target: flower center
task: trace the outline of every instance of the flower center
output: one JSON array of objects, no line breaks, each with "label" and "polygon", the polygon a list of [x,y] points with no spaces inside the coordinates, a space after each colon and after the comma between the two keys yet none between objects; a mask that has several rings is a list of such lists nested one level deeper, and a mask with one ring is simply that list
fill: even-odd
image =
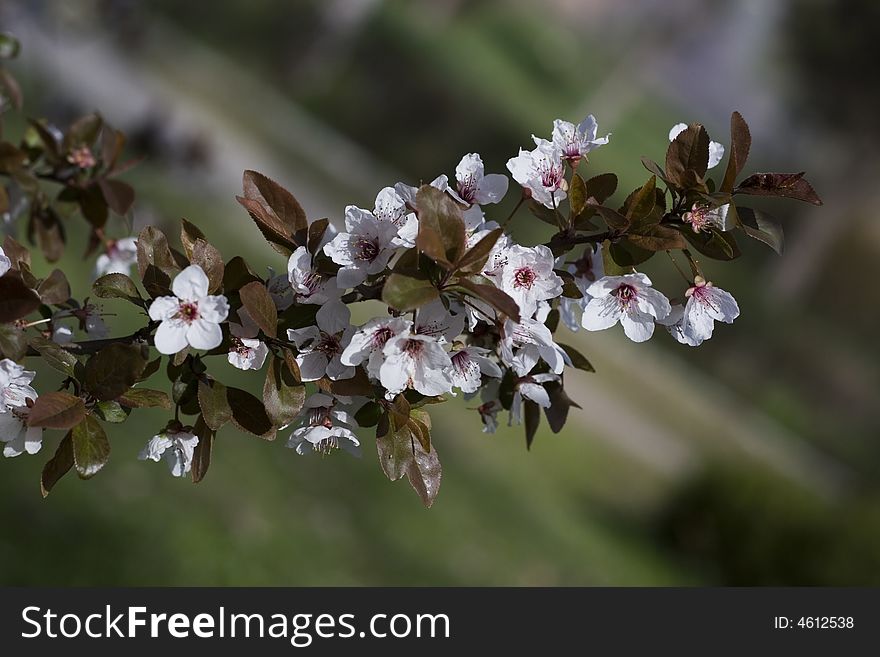
[{"label": "flower center", "polygon": [[317,452],[324,456],[328,455],[334,450],[339,449],[339,442],[337,436],[329,436],[313,444],[313,449]]},{"label": "flower center", "polygon": [[476,182],[474,177],[471,173],[463,180],[458,181],[458,186],[459,196],[465,201],[472,204],[476,191]]},{"label": "flower center", "polygon": [[196,302],[181,302],[178,310],[177,317],[187,323],[191,323],[199,318],[198,305]]},{"label": "flower center", "polygon": [[424,342],[420,340],[415,340],[411,339],[407,341],[404,350],[411,357],[415,359],[420,356],[424,348]]},{"label": "flower center", "polygon": [[331,416],[331,407],[318,407],[310,409],[309,418],[309,422],[311,426],[322,426],[326,428],[332,428],[333,424]]},{"label": "flower center", "polygon": [[576,275],[587,280],[592,282],[596,280],[596,275],[593,269],[593,262],[592,255],[587,252],[584,256],[575,262]]},{"label": "flower center", "polygon": [[527,289],[531,289],[532,286],[536,278],[535,272],[529,267],[525,266],[517,269],[514,273],[514,286]]},{"label": "flower center", "polygon": [[637,298],[637,291],[632,285],[624,284],[615,289],[612,293],[618,300],[622,307],[627,307]]},{"label": "flower center", "polygon": [[465,350],[460,350],[452,355],[451,360],[454,368],[460,375],[464,376],[471,372],[478,371],[479,367],[476,363]]},{"label": "flower center", "polygon": [[329,359],[341,351],[341,345],[339,339],[336,335],[328,334],[322,331],[320,338],[314,347],[314,350],[324,353]]},{"label": "flower center", "polygon": [[248,357],[251,355],[252,349],[244,344],[241,339],[235,336],[230,336],[231,343],[231,347],[230,351],[234,352],[243,357]]},{"label": "flower center", "polygon": [[371,340],[372,349],[379,349],[383,347],[391,337],[393,337],[394,333],[391,328],[386,326],[378,328],[373,334]]},{"label": "flower center", "polygon": [[704,206],[694,205],[691,211],[684,214],[682,218],[686,223],[690,223],[694,232],[698,233],[705,228],[709,221],[708,216],[709,206]]},{"label": "flower center", "polygon": [[372,262],[378,255],[380,250],[377,241],[365,238],[361,238],[356,241],[355,246],[356,259]]},{"label": "flower center", "polygon": [[542,186],[552,191],[559,189],[561,185],[564,170],[562,166],[556,164],[545,158],[541,163],[540,172]]}]

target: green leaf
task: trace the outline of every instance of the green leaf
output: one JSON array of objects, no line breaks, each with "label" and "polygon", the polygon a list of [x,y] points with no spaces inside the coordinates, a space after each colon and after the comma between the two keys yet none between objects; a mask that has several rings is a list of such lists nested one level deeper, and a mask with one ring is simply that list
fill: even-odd
[{"label": "green leaf", "polygon": [[184,218],[181,218],[181,228],[180,239],[186,256],[191,262],[193,255],[193,247],[197,239],[207,240],[203,232],[196,226]]},{"label": "green leaf", "polygon": [[76,368],[79,362],[75,355],[66,350],[53,341],[40,336],[36,336],[29,340],[30,346],[34,348],[40,355],[45,363],[54,369],[69,377],[74,377],[76,374]]},{"label": "green leaf", "polygon": [[715,228],[695,233],[687,227],[682,227],[682,233],[688,242],[699,252],[706,256],[717,260],[728,261],[738,258],[741,254],[732,231],[723,232]]},{"label": "green leaf", "polygon": [[692,170],[700,179],[706,174],[709,156],[709,137],[704,127],[700,124],[693,124],[678,135],[670,144],[667,150],[666,161],[666,171],[669,181],[681,187],[687,188],[691,186],[692,180],[686,173]]},{"label": "green leaf", "polygon": [[777,254],[782,255],[784,248],[784,235],[782,225],[768,214],[764,212],[750,208],[738,207],[737,212],[740,226],[748,236],[765,243],[773,249]]},{"label": "green leaf", "polygon": [[613,244],[607,240],[603,243],[603,247],[601,252],[603,261],[603,270],[606,276],[617,276],[631,273],[632,269],[631,266],[622,265],[615,260],[612,251],[618,245],[615,243]]},{"label": "green leaf", "polygon": [[486,302],[498,311],[517,323],[520,321],[520,315],[519,308],[515,300],[506,293],[492,285],[474,283],[474,282],[467,279],[459,279],[456,284],[464,289],[472,295]]},{"label": "green leaf", "polygon": [[739,112],[733,112],[731,116],[730,129],[731,138],[728,153],[728,164],[721,184],[720,191],[729,193],[733,190],[736,178],[741,172],[747,160],[750,151],[751,139],[749,127]]},{"label": "green leaf", "polygon": [[191,476],[194,483],[198,483],[204,479],[210,466],[215,432],[206,423],[201,415],[197,419],[193,428],[193,433],[198,437],[199,441],[194,450],[191,468]]},{"label": "green leaf", "polygon": [[588,198],[589,198],[584,180],[579,174],[575,173],[572,177],[568,192],[570,211],[570,216],[572,219],[582,213],[586,207]]},{"label": "green leaf", "polygon": [[742,194],[791,198],[807,202],[819,206],[823,203],[810,184],[804,177],[804,172],[797,173],[756,173],[747,178],[734,189],[733,194]]},{"label": "green leaf", "polygon": [[136,305],[143,306],[144,302],[137,288],[135,283],[129,276],[119,273],[111,273],[100,277],[92,285],[92,291],[95,296],[106,299],[113,298],[118,298],[126,300]]},{"label": "green leaf", "polygon": [[117,215],[124,216],[130,211],[135,199],[135,192],[131,185],[120,180],[102,178],[98,180],[98,184],[108,207]]},{"label": "green leaf", "polygon": [[71,434],[69,431],[60,442],[53,457],[47,462],[43,468],[41,475],[41,492],[44,499],[57,483],[74,465],[74,458]]},{"label": "green leaf", "polygon": [[97,417],[102,420],[109,423],[122,423],[127,419],[131,411],[129,407],[124,407],[117,401],[101,401],[96,404],[94,408],[94,412]]},{"label": "green leaf", "polygon": [[594,368],[585,356],[575,348],[567,344],[559,343],[559,346],[565,351],[575,368],[587,372],[595,372]]},{"label": "green leaf", "polygon": [[166,392],[154,389],[140,388],[131,388],[116,400],[122,405],[131,408],[162,408],[170,410],[172,405],[170,397]]},{"label": "green leaf", "polygon": [[430,281],[414,278],[393,272],[387,278],[382,290],[382,301],[402,313],[422,306],[438,298],[440,293]]},{"label": "green leaf", "polygon": [[240,297],[243,305],[259,328],[268,336],[273,338],[277,336],[278,315],[276,307],[272,298],[265,286],[260,282],[251,282],[240,289]]},{"label": "green leaf", "polygon": [[458,269],[464,273],[479,273],[483,268],[493,248],[503,233],[503,229],[496,228],[483,237],[472,247],[467,251],[458,264]]},{"label": "green leaf", "polygon": [[70,286],[64,273],[60,269],[56,269],[51,272],[49,276],[40,283],[37,289],[43,303],[48,304],[61,304],[67,301],[71,296]]},{"label": "green leaf", "polygon": [[110,444],[104,429],[92,415],[87,415],[71,431],[74,465],[80,478],[85,479],[91,478],[105,466],[109,459],[110,451]]},{"label": "green leaf", "polygon": [[275,440],[275,428],[262,402],[257,398],[248,392],[237,388],[230,387],[226,389],[228,403],[232,410],[232,423],[240,429],[268,440]]},{"label": "green leaf", "polygon": [[70,429],[79,424],[85,416],[85,407],[82,399],[62,391],[55,391],[39,395],[30,411],[28,418],[28,425],[50,429]]},{"label": "green leaf", "polygon": [[372,427],[377,425],[382,414],[380,405],[373,401],[367,401],[355,414],[355,419],[359,427],[364,428]]},{"label": "green leaf", "polygon": [[416,197],[417,212],[419,221],[419,230],[416,242],[417,247],[429,257],[446,268],[450,268],[457,263],[463,255],[466,247],[466,236],[461,207],[446,193],[429,185],[423,185],[418,191]]},{"label": "green leaf", "polygon": [[21,277],[16,272],[10,271],[0,278],[0,323],[9,323],[25,317],[34,311],[41,305],[40,297],[22,281]]},{"label": "green leaf", "polygon": [[305,386],[298,379],[294,372],[290,371],[284,359],[274,356],[269,360],[268,370],[263,390],[263,400],[267,415],[277,428],[289,424],[302,408],[306,394]]},{"label": "green leaf", "polygon": [[86,361],[83,382],[84,388],[99,400],[112,400],[124,394],[138,381],[148,361],[145,354],[146,348],[140,345],[116,343],[103,348]]},{"label": "green leaf", "polygon": [[28,340],[22,328],[13,323],[11,324],[0,324],[0,353],[5,358],[12,360],[17,361],[24,357],[27,351],[28,344]]}]

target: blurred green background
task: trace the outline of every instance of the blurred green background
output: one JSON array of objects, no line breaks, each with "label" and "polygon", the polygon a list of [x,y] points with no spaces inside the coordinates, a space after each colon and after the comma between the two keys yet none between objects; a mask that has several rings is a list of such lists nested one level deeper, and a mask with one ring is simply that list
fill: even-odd
[{"label": "blurred green background", "polygon": [[[528,453],[519,427],[484,436],[471,405],[456,400],[433,412],[435,444],[445,467],[442,489],[434,508],[425,511],[406,483],[384,479],[368,434],[363,459],[298,457],[279,440],[272,444],[226,430],[217,438],[211,472],[200,486],[171,478],[165,465],[138,462],[135,455],[165,419],[161,411],[138,411],[127,424],[112,426],[112,463],[90,482],[67,476],[45,501],[39,494],[39,471],[60,437],[48,432],[41,455],[0,461],[0,583],[7,585],[609,585],[880,584],[880,372],[877,291],[877,122],[878,3],[809,0],[456,2],[370,0],[181,2],[108,0],[87,2],[0,2],[2,29],[20,36],[24,50],[12,68],[25,87],[27,113],[61,122],[94,109],[131,136],[129,152],[147,159],[126,177],[139,189],[132,227],[155,223],[174,234],[181,215],[196,223],[223,252],[284,270],[285,262],[267,247],[234,198],[243,168],[261,170],[294,191],[312,218],[327,216],[339,225],[346,203],[370,207],[377,190],[400,179],[414,183],[450,172],[465,152],[479,151],[492,172],[559,117],[576,121],[593,112],[613,140],[590,159],[593,172],[617,171],[624,191],[645,182],[639,156],[662,160],[672,124],[701,120],[715,139],[726,144],[730,110],[742,111],[754,133],[750,170],[806,170],[827,205],[761,203],[786,224],[787,252],[781,259],[758,243],[743,244],[745,256],[733,265],[705,263],[713,279],[738,297],[744,315],[696,351],[680,346],[660,331],[649,344],[630,344],[619,331],[561,336],[589,356],[598,373],[569,375],[570,395],[582,405],[559,436],[543,428]],[[63,267],[73,281],[88,279],[89,265],[78,260],[86,235],[75,230]],[[519,239],[546,240],[546,227],[524,213],[515,222]],[[679,286],[666,262],[647,269],[671,293]],[[218,363],[225,379],[256,388],[260,379]],[[36,387],[49,390],[55,375],[40,369]]]}]

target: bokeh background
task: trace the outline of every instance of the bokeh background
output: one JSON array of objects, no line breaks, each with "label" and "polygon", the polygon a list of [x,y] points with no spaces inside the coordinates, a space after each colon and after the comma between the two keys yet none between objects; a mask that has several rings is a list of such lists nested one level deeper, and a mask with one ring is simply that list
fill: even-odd
[{"label": "bokeh background", "polygon": [[[112,463],[90,482],[67,476],[45,501],[39,496],[39,471],[60,436],[47,433],[43,454],[0,461],[0,583],[56,585],[605,585],[880,584],[880,364],[878,342],[877,120],[880,4],[815,0],[663,1],[560,0],[505,2],[359,0],[183,2],[119,0],[67,2],[0,2],[0,24],[24,42],[13,70],[24,86],[27,113],[63,123],[94,108],[130,135],[129,153],[146,157],[127,177],[139,191],[132,227],[155,223],[174,234],[181,215],[196,223],[225,254],[284,268],[234,199],[245,167],[265,172],[294,191],[312,218],[326,216],[339,224],[346,203],[370,207],[377,190],[400,179],[415,183],[453,170],[462,154],[477,150],[493,172],[559,116],[576,121],[593,112],[613,140],[590,159],[593,172],[617,171],[624,191],[645,182],[639,155],[662,160],[672,124],[701,120],[715,139],[726,144],[730,110],[742,111],[755,137],[748,170],[806,170],[826,205],[760,202],[785,223],[788,250],[782,259],[753,241],[734,265],[705,263],[713,279],[738,297],[744,315],[698,350],[682,347],[660,331],[649,344],[630,344],[619,331],[563,336],[593,360],[597,374],[569,374],[570,395],[582,405],[559,436],[543,428],[528,453],[520,427],[482,435],[476,413],[457,400],[434,412],[435,443],[445,467],[442,489],[434,508],[425,511],[405,482],[389,483],[380,472],[368,434],[364,459],[299,457],[284,447],[226,430],[217,438],[211,472],[200,486],[171,478],[165,466],[136,461],[137,452],[164,420],[162,411],[138,411],[127,424],[112,426]],[[87,280],[90,266],[77,260],[86,236],[75,231],[63,267],[72,280]],[[546,227],[523,212],[514,229],[522,240],[546,240]],[[679,286],[665,261],[648,270],[672,294]],[[258,384],[222,364],[223,376],[246,386]],[[50,385],[54,374],[40,370],[37,381]]]}]

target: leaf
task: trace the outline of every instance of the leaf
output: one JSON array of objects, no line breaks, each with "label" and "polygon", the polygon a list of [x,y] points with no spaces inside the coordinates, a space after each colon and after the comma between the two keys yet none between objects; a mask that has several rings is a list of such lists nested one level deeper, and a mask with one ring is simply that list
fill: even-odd
[{"label": "leaf", "polygon": [[146,349],[139,345],[131,344],[115,343],[103,348],[86,361],[84,370],[83,385],[86,390],[99,400],[112,400],[124,394],[138,381],[147,364]]},{"label": "leaf", "polygon": [[85,479],[91,478],[105,466],[109,459],[110,451],[110,444],[104,429],[92,415],[87,415],[71,431],[74,465],[80,478]]},{"label": "leaf", "polygon": [[322,218],[314,221],[309,224],[307,246],[308,251],[313,254],[317,254],[326,231],[329,225],[329,220],[326,218]]},{"label": "leaf", "polygon": [[687,227],[683,227],[682,232],[687,241],[699,252],[706,256],[717,260],[728,261],[738,258],[741,254],[740,250],[736,242],[733,232],[723,232],[715,228],[699,233],[695,233]]},{"label": "leaf", "polygon": [[558,214],[553,210],[531,199],[526,202],[526,206],[533,215],[542,221],[554,227],[559,228],[560,219]]},{"label": "leaf", "polygon": [[243,180],[244,197],[235,197],[248,211],[265,237],[275,249],[284,254],[289,254],[301,244],[305,243],[305,236],[300,242],[297,238],[298,233],[307,234],[308,224],[305,212],[291,193],[269,178],[254,171],[244,171]]},{"label": "leaf", "polygon": [[585,356],[582,354],[575,348],[567,344],[559,343],[559,346],[565,351],[575,368],[587,372],[595,372],[594,368]]},{"label": "leaf", "polygon": [[0,323],[8,323],[25,317],[37,309],[41,304],[39,296],[22,282],[22,278],[11,271],[0,277]]},{"label": "leaf", "polygon": [[30,411],[28,418],[28,425],[50,429],[70,429],[80,423],[85,416],[85,407],[82,399],[62,391],[56,391],[39,395]]},{"label": "leaf", "polygon": [[77,147],[84,146],[90,147],[94,144],[103,125],[103,119],[99,114],[94,113],[83,116],[75,120],[68,129],[64,136],[63,147],[65,152]]},{"label": "leaf", "polygon": [[630,224],[630,219],[609,207],[599,205],[591,205],[598,212],[610,229],[619,231],[626,230]]},{"label": "leaf", "polygon": [[224,265],[221,254],[215,247],[199,237],[193,244],[191,262],[200,266],[208,277],[209,285],[209,293],[214,293],[220,289],[223,283],[224,269]]},{"label": "leaf", "polygon": [[584,180],[579,174],[575,173],[572,177],[568,192],[570,212],[570,216],[572,219],[582,213],[586,207],[588,198],[589,198]]},{"label": "leaf", "polygon": [[114,172],[119,156],[122,152],[126,141],[126,137],[122,132],[115,129],[105,123],[102,130],[101,137],[101,156],[102,162],[108,173]]},{"label": "leaf", "polygon": [[41,492],[44,499],[58,482],[74,465],[74,458],[71,434],[69,431],[60,442],[53,457],[47,462],[43,468],[41,475]]},{"label": "leaf", "polygon": [[750,151],[751,139],[749,127],[739,112],[733,112],[731,116],[730,129],[731,138],[728,153],[728,164],[721,184],[720,191],[729,193],[733,190],[736,178],[741,172],[747,160]]},{"label": "leaf", "polygon": [[520,322],[520,315],[519,308],[515,300],[506,293],[492,285],[482,284],[475,283],[467,279],[459,279],[456,284],[463,288],[476,297],[486,302],[498,311],[504,314],[516,323]]},{"label": "leaf", "polygon": [[102,192],[107,205],[117,215],[124,216],[128,213],[135,200],[135,192],[131,185],[120,180],[102,178],[98,180],[98,184]]},{"label": "leaf", "polygon": [[0,67],[0,86],[5,90],[5,94],[9,99],[16,110],[21,110],[23,103],[23,96],[20,85],[13,75],[5,68]]},{"label": "leaf", "polygon": [[458,263],[458,269],[465,273],[478,273],[482,270],[493,248],[503,233],[503,229],[496,228],[483,237],[472,247],[468,250]]},{"label": "leaf", "polygon": [[666,181],[666,174],[664,170],[658,164],[652,160],[642,155],[641,160],[644,167],[651,173],[656,176],[660,179]]},{"label": "leaf", "polygon": [[105,227],[108,217],[108,207],[102,191],[99,185],[95,184],[91,184],[79,190],[79,194],[76,198],[83,216],[94,228],[101,229]]},{"label": "leaf", "polygon": [[668,226],[656,224],[648,224],[633,229],[627,233],[626,237],[628,241],[637,247],[652,252],[685,248],[686,245],[680,232]]},{"label": "leaf", "polygon": [[66,350],[53,341],[40,336],[35,336],[30,339],[29,343],[40,355],[45,363],[54,369],[69,377],[75,376],[76,372],[76,368],[79,362],[75,355]]},{"label": "leaf", "polygon": [[784,248],[784,236],[783,229],[780,223],[766,213],[752,208],[738,207],[737,212],[739,218],[740,226],[748,236],[763,242],[772,248],[777,254],[782,255]]},{"label": "leaf", "polygon": [[17,361],[24,357],[27,351],[28,343],[27,337],[21,327],[13,323],[9,324],[0,324],[0,353],[5,358],[12,360]]},{"label": "leaf", "polygon": [[[637,224],[643,223],[653,213],[656,203],[656,176],[651,176],[647,182],[630,196],[624,204],[624,211],[626,216],[632,223]],[[659,222],[660,216],[653,224]]]},{"label": "leaf", "polygon": [[256,274],[247,262],[241,256],[234,256],[225,266],[223,284],[227,290],[237,290],[243,287],[248,283],[255,281],[261,281],[260,277]]},{"label": "leaf", "polygon": [[[608,249],[607,254],[613,261],[617,265],[623,268],[623,273],[631,273],[631,268],[643,263],[649,259],[654,255],[655,251],[642,248],[634,244],[627,237],[610,245]],[[606,268],[606,275],[617,275],[615,274],[609,274]]]},{"label": "leaf", "polygon": [[277,326],[278,320],[277,309],[271,296],[262,282],[251,282],[241,288],[240,293],[242,304],[251,316],[258,327],[268,336],[273,338],[277,336]]},{"label": "leaf", "polygon": [[689,171],[693,171],[701,178],[706,174],[709,156],[709,137],[704,127],[697,123],[690,126],[679,134],[670,144],[667,150],[666,161],[666,174],[670,182],[682,187],[691,187],[691,178],[685,174]]},{"label": "leaf", "polygon": [[416,241],[417,247],[433,260],[447,268],[457,263],[463,255],[466,247],[465,227],[460,206],[446,193],[429,185],[423,185],[416,194],[417,213],[419,221],[419,230]]},{"label": "leaf", "polygon": [[167,393],[159,390],[143,388],[132,388],[116,399],[122,405],[131,408],[161,408],[170,410],[172,406],[171,399]]},{"label": "leaf", "polygon": [[101,401],[96,404],[93,411],[98,418],[109,423],[122,423],[127,419],[131,411],[129,407],[124,407],[117,401]]},{"label": "leaf", "polygon": [[277,428],[289,424],[302,408],[305,400],[306,392],[305,386],[299,381],[297,376],[289,369],[284,359],[274,356],[269,360],[268,370],[263,390],[263,400],[267,415]]},{"label": "leaf", "polygon": [[631,266],[622,265],[616,261],[614,257],[615,253],[612,253],[612,249],[616,249],[618,243],[612,243],[608,240],[604,240],[601,252],[603,263],[603,271],[606,276],[617,276],[626,274],[632,272]]},{"label": "leaf", "polygon": [[202,416],[198,416],[192,432],[197,436],[199,440],[194,450],[191,468],[191,475],[193,483],[198,483],[204,479],[210,466],[215,432],[205,422]]},{"label": "leaf", "polygon": [[43,303],[48,304],[61,304],[67,301],[71,296],[70,286],[64,273],[58,269],[54,269],[47,278],[43,280],[37,288],[37,292],[40,296]]},{"label": "leaf", "polygon": [[119,273],[112,273],[99,277],[92,285],[92,291],[95,296],[106,299],[113,298],[117,298],[124,299],[136,305],[143,306],[144,301],[139,292],[134,281],[127,275]]},{"label": "leaf", "polygon": [[751,195],[784,197],[804,201],[819,206],[824,204],[811,185],[804,177],[804,172],[797,173],[757,173],[748,177],[737,187],[733,191],[734,195],[738,193]]},{"label": "leaf", "polygon": [[426,508],[431,508],[439,492],[442,476],[442,468],[435,448],[426,449],[419,441],[413,441],[412,446],[412,459],[407,466],[406,473],[409,482],[420,498]]},{"label": "leaf", "polygon": [[227,401],[232,410],[232,421],[239,429],[268,440],[275,440],[275,429],[262,402],[249,392],[237,388],[227,387]]},{"label": "leaf", "polygon": [[387,278],[382,290],[382,301],[402,313],[422,306],[438,298],[440,293],[431,281],[414,278],[399,273],[393,272]]},{"label": "leaf", "polygon": [[10,235],[6,235],[3,242],[3,250],[5,254],[11,261],[13,269],[21,269],[22,265],[31,266],[31,258],[29,250],[17,241]]},{"label": "leaf", "polygon": [[169,294],[172,279],[180,270],[168,245],[166,236],[159,230],[151,226],[147,226],[140,233],[137,240],[137,252],[138,270],[144,286],[148,293],[155,297]]},{"label": "leaf", "polygon": [[528,399],[523,399],[523,407],[524,425],[527,449],[530,449],[532,443],[539,427],[540,423],[540,417],[541,407],[536,403]]},{"label": "leaf", "polygon": [[181,228],[180,239],[186,256],[191,262],[193,255],[193,247],[197,239],[207,240],[203,232],[196,226],[184,218],[181,218]]},{"label": "leaf", "polygon": [[65,242],[65,232],[59,216],[52,207],[42,208],[35,207],[31,214],[31,222],[29,226],[29,235],[32,240],[34,235],[41,251],[48,262],[56,262],[63,254]]},{"label": "leaf", "polygon": [[6,173],[10,173],[18,169],[24,165],[27,160],[27,154],[23,151],[17,148],[12,144],[8,142],[2,142],[0,145],[0,172]]},{"label": "leaf", "polygon": [[373,394],[373,387],[365,371],[362,367],[356,367],[354,376],[336,381],[323,377],[316,382],[319,388],[326,392],[342,396],[367,396]]},{"label": "leaf", "polygon": [[552,432],[559,433],[565,425],[571,407],[581,408],[569,398],[561,383],[556,382],[546,386],[551,403],[550,407],[544,408],[545,415]]}]

